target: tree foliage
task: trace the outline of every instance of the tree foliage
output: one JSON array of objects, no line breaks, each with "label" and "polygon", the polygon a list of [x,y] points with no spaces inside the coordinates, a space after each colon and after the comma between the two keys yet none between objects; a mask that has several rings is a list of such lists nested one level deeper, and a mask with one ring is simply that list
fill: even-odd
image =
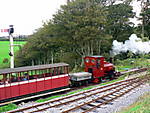
[{"label": "tree foliage", "polygon": [[[27,43],[18,53],[16,60],[18,66],[25,65],[29,65],[42,64],[58,62],[65,62],[69,63],[73,67],[76,65],[82,65],[82,58],[87,55],[103,55],[109,56],[109,52],[111,48],[112,42],[115,39],[122,41],[126,40],[127,37],[132,33],[133,29],[129,22],[129,18],[133,17],[134,13],[132,12],[132,8],[129,4],[129,2],[125,2],[118,4],[114,4],[116,0],[77,0],[68,3],[67,5],[63,5],[59,11],[54,15],[52,19],[45,23],[43,25],[37,32],[32,35],[29,39]],[[128,1],[130,0],[125,0]]]},{"label": "tree foliage", "polygon": [[148,8],[144,10],[141,14],[141,15],[143,19],[143,20],[144,34],[142,35],[149,37],[150,35],[150,8]]},{"label": "tree foliage", "polygon": [[132,24],[129,20],[129,18],[133,18],[134,17],[134,13],[132,11],[132,7],[127,4],[118,4],[114,5],[111,5],[107,7],[108,13],[109,11],[107,18],[108,23],[107,30],[109,34],[113,36],[113,39],[120,41],[124,41],[128,39],[128,38],[133,32],[133,22]]}]

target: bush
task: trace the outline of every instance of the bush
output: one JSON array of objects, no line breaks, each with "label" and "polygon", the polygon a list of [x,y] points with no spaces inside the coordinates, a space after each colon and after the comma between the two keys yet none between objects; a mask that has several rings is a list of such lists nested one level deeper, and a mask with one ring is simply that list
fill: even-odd
[{"label": "bush", "polygon": [[3,63],[8,63],[9,62],[8,58],[4,58],[3,61]]},{"label": "bush", "polygon": [[0,113],[3,112],[4,112],[16,109],[17,107],[17,105],[13,104],[8,104],[8,105],[0,107]]}]

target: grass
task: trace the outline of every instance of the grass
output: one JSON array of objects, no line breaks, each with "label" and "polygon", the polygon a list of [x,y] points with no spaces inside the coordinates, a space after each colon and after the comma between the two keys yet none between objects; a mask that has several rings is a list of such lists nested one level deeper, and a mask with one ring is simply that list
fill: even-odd
[{"label": "grass", "polygon": [[15,109],[17,109],[17,105],[13,104],[11,104],[4,106],[0,107],[0,113],[3,112],[9,111]]},{"label": "grass", "polygon": [[144,96],[140,97],[138,101],[128,107],[124,109],[120,112],[118,113],[150,113],[150,93],[145,94]]},{"label": "grass", "polygon": [[131,59],[121,60],[123,61],[119,60],[117,61],[115,67],[116,65],[116,69],[119,71],[124,71],[131,68],[144,67],[150,67],[150,59],[142,58],[135,58],[137,59],[133,58],[129,58]]},{"label": "grass", "polygon": [[[9,45],[9,41],[0,41],[0,68],[4,68],[9,67],[9,61],[5,63],[4,62],[3,63],[4,59],[8,59],[9,60],[10,59],[9,52],[10,48]],[[17,44],[22,45],[26,43],[25,41],[14,41],[14,44]],[[19,48],[18,46],[14,46],[14,50],[15,52],[20,49]]]}]

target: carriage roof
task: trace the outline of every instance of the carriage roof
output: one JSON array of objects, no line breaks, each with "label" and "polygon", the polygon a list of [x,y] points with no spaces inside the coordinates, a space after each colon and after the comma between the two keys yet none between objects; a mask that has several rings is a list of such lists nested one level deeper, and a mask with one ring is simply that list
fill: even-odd
[{"label": "carriage roof", "polygon": [[39,70],[51,68],[64,66],[68,66],[68,64],[64,63],[56,63],[54,64],[48,64],[40,65],[32,66],[28,66],[22,67],[14,68],[0,69],[0,74],[4,74],[13,73],[22,72],[34,70]]}]

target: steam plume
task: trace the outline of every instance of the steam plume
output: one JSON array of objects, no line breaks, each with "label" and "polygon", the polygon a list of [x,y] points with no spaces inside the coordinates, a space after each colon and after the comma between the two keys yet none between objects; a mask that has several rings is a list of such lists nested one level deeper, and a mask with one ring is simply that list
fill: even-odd
[{"label": "steam plume", "polygon": [[150,53],[150,41],[144,42],[142,42],[141,38],[139,38],[135,35],[137,34],[132,34],[129,38],[129,40],[126,40],[125,43],[121,42],[119,42],[116,40],[113,41],[112,51],[113,55],[116,55],[120,53],[121,52],[125,52],[130,51],[134,53],[135,54],[145,54]]}]

